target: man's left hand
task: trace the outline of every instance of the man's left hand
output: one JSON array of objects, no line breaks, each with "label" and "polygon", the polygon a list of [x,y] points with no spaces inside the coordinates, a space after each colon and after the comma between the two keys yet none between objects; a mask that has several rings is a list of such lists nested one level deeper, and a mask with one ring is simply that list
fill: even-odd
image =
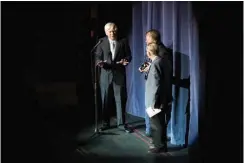
[{"label": "man's left hand", "polygon": [[124,65],[124,66],[128,65],[129,62],[125,59],[121,59],[118,63]]}]

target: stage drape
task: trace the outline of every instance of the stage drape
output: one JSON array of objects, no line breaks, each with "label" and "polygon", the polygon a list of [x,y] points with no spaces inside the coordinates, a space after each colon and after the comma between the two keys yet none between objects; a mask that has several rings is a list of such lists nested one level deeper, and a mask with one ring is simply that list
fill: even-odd
[{"label": "stage drape", "polygon": [[[141,74],[138,70],[139,66],[144,62],[146,54],[145,51],[145,32],[153,28],[160,31],[162,37],[161,39],[167,48],[172,52],[173,58],[174,84],[172,88],[174,100],[172,108],[172,117],[168,129],[168,135],[171,136],[171,143],[177,145],[181,145],[185,144],[185,139],[187,119],[186,116],[189,91],[190,90],[190,116],[189,135],[188,140],[191,145],[198,135],[198,116],[200,100],[200,93],[203,85],[199,80],[204,80],[200,73],[199,60],[200,62],[198,47],[198,37],[197,26],[192,9],[191,2],[164,2],[139,2],[133,5],[132,12],[132,29],[130,37],[130,43],[133,59],[127,68],[127,88],[128,98],[126,106],[127,113],[141,117],[145,117],[145,83],[144,74]],[[188,80],[190,76],[190,89],[186,87],[181,84]]]}]

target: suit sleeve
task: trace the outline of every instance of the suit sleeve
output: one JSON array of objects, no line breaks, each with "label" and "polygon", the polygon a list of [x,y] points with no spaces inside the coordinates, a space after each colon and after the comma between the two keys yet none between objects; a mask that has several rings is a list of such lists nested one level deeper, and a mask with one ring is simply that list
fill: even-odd
[{"label": "suit sleeve", "polygon": [[96,64],[100,61],[102,61],[102,58],[103,52],[100,44],[98,47],[97,45],[97,47],[94,54],[95,54],[95,64],[98,65]]},{"label": "suit sleeve", "polygon": [[[101,44],[98,46],[97,47],[95,51],[95,64],[96,66],[99,61],[103,61],[103,52]],[[111,65],[110,65],[106,63],[103,64],[105,65],[101,68],[106,69],[111,69]]]},{"label": "suit sleeve", "polygon": [[160,93],[162,88],[161,84],[162,72],[160,68],[159,64],[153,64],[150,71],[151,71],[153,79],[151,80],[153,81],[152,84],[152,94],[153,98],[152,103],[152,107],[157,108],[161,107],[159,106],[160,102],[159,103],[160,99]]}]

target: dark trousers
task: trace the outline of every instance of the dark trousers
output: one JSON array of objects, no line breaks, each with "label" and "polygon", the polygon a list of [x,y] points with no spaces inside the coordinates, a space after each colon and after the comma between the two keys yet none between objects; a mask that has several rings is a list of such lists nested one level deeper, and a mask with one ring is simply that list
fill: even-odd
[{"label": "dark trousers", "polygon": [[153,143],[156,148],[167,147],[167,115],[165,112],[161,112],[156,115],[150,118],[151,127],[151,131],[152,139]]},{"label": "dark trousers", "polygon": [[[171,115],[172,105],[170,105],[172,104],[168,105],[168,109],[166,113],[165,112],[166,116],[165,114],[166,118],[165,116],[166,120],[166,129],[167,131],[167,127],[171,119]],[[146,133],[151,133],[151,127],[150,123],[151,121],[146,112],[145,122],[146,124]]]},{"label": "dark trousers", "polygon": [[110,117],[111,109],[115,107],[112,106],[113,102],[113,98],[115,101],[116,109],[117,121],[117,125],[124,125],[125,123],[125,111],[126,95],[126,91],[124,86],[118,85],[116,83],[112,82],[113,83],[104,83],[100,85],[101,89],[102,101],[103,108],[102,106],[102,117],[103,123],[111,124],[110,123]]}]

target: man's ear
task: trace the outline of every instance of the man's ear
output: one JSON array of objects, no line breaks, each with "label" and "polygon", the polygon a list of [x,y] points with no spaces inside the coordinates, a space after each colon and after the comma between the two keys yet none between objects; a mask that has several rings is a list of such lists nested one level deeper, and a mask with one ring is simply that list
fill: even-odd
[{"label": "man's ear", "polygon": [[151,56],[151,52],[150,51],[148,52],[149,56]]}]

